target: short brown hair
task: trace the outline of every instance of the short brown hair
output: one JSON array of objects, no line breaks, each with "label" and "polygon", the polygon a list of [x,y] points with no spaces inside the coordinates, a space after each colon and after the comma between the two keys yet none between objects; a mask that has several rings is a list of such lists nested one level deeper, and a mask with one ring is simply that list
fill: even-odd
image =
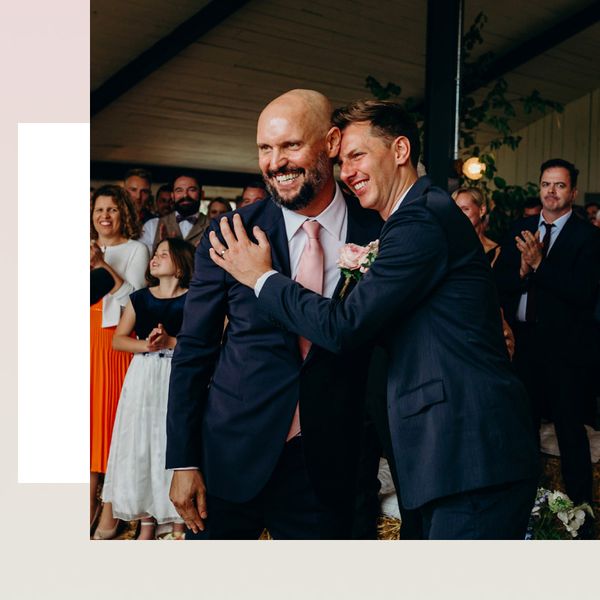
[{"label": "short brown hair", "polygon": [[336,109],[332,115],[332,123],[343,131],[349,124],[366,122],[370,123],[373,134],[384,139],[390,144],[399,136],[405,136],[410,142],[410,158],[412,165],[416,168],[420,154],[420,145],[419,132],[415,121],[400,104],[390,101],[368,100],[360,100],[343,107]]},{"label": "short brown hair", "polygon": [[115,202],[120,213],[121,229],[121,234],[128,239],[137,239],[141,232],[141,226],[138,220],[136,211],[127,193],[122,187],[115,185],[104,185],[97,189],[92,196],[91,200],[90,217],[90,231],[91,239],[98,239],[98,234],[93,224],[93,213],[96,200],[101,196],[107,196],[112,198]]},{"label": "short brown hair", "polygon": [[[194,261],[195,247],[190,243],[178,237],[167,237],[160,241],[156,248],[163,242],[167,242],[170,255],[176,270],[176,276],[182,288],[188,288],[194,269]],[[156,286],[160,284],[159,279],[150,274],[150,264],[148,264],[145,276],[149,286]]]}]

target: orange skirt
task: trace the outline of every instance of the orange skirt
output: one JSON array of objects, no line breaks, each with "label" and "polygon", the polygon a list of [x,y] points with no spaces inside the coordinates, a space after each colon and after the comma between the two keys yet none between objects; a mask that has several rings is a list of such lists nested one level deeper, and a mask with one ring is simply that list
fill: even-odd
[{"label": "orange skirt", "polygon": [[102,299],[96,304],[92,306],[90,312],[90,356],[91,360],[90,369],[90,472],[105,473],[107,464],[115,416],[123,382],[132,357],[131,353],[112,350],[112,340],[116,327],[102,328]]}]

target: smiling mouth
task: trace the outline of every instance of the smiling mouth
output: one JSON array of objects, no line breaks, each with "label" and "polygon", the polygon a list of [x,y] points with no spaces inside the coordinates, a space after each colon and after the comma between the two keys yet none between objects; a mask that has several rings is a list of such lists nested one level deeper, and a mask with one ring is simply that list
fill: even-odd
[{"label": "smiling mouth", "polygon": [[304,173],[304,169],[292,169],[288,168],[277,171],[268,171],[267,174],[268,178],[272,181],[274,180],[278,184],[284,186],[290,185],[300,177]]},{"label": "smiling mouth", "polygon": [[112,224],[112,222],[110,221],[101,221],[98,223],[102,226],[111,226]]},{"label": "smiling mouth", "polygon": [[364,180],[352,185],[353,189],[357,192],[358,192],[364,189],[367,185],[367,180]]}]

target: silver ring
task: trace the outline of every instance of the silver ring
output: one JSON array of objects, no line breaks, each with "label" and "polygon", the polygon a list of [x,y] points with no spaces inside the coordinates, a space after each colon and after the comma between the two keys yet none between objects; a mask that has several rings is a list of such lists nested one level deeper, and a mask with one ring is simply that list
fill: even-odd
[{"label": "silver ring", "polygon": [[222,250],[219,254],[222,258],[227,250],[228,249],[226,249]]}]

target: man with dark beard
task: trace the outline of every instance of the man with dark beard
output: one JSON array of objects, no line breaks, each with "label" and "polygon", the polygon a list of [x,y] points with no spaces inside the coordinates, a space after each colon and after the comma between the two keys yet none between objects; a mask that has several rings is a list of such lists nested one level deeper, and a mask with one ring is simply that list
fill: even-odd
[{"label": "man with dark beard", "polygon": [[[275,539],[342,539],[351,537],[368,356],[362,351],[336,356],[285,332],[256,313],[256,295],[220,270],[209,257],[210,243],[206,234],[196,251],[194,275],[186,302],[183,324],[172,361],[167,422],[167,468],[175,469],[170,497],[189,529],[186,539],[257,539],[265,526]],[[311,90],[293,90],[273,100],[260,115],[257,131],[259,165],[272,198],[237,210],[249,232],[258,225],[270,236],[273,262],[285,273],[307,286],[317,285],[325,296],[339,298],[342,281],[336,264],[340,248],[347,242],[364,245],[377,238],[382,222],[374,212],[362,210],[355,199],[345,199],[333,176],[333,162],[339,150],[340,131],[330,123],[331,108],[325,96]],[[307,274],[318,276],[309,284]],[[223,334],[224,317],[229,321]]]},{"label": "man with dark beard", "polygon": [[173,180],[174,211],[162,217],[149,220],[145,223],[140,240],[147,245],[151,253],[161,240],[167,237],[179,237],[195,245],[198,244],[208,224],[207,216],[199,212],[200,204],[202,197],[202,189],[195,175],[186,173],[178,176]]}]

